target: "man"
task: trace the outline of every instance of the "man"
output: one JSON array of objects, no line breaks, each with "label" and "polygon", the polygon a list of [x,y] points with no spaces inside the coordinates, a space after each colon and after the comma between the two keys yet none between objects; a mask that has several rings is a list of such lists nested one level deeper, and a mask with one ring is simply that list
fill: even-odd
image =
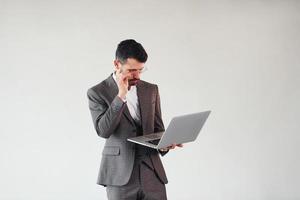
[{"label": "man", "polygon": [[106,139],[105,145],[102,152],[102,158],[97,183],[106,187],[108,200],[117,200],[124,199],[128,200],[143,199],[163,200],[167,199],[165,185],[168,181],[161,161],[159,155],[164,156],[170,149],[174,149],[177,146],[182,147],[182,144],[176,144],[158,151],[144,146],[128,142],[127,138],[158,132],[165,131],[161,115],[160,98],[157,85],[140,80],[140,74],[146,70],[144,65],[147,60],[147,54],[142,45],[134,40],[131,39],[120,42],[117,48],[114,63],[114,72],[106,79],[88,90],[89,107],[95,129],[98,135]]}]

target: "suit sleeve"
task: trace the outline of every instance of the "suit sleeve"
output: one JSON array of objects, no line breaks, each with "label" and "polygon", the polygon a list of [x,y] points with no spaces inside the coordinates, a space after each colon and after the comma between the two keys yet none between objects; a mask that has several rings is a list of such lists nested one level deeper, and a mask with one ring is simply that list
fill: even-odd
[{"label": "suit sleeve", "polygon": [[[156,89],[156,96],[155,111],[154,128],[154,132],[160,132],[165,131],[165,130],[162,118],[161,112],[161,108],[160,97],[158,87],[159,86],[155,85]],[[161,156],[163,156],[169,152],[167,151],[162,151],[158,150],[158,152],[159,152]]]},{"label": "suit sleeve", "polygon": [[114,98],[110,105],[106,105],[108,104],[92,89],[89,89],[87,92],[89,107],[91,114],[95,130],[96,130],[98,136],[105,138],[109,138],[119,123],[124,109],[125,103],[117,96]]}]

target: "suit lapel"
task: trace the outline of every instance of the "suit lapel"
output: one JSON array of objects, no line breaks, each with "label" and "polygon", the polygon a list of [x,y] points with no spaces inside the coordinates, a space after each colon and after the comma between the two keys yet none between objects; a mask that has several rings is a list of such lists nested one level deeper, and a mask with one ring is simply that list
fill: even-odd
[{"label": "suit lapel", "polygon": [[[113,80],[112,73],[111,75],[107,80],[109,88],[108,92],[110,96],[110,104],[117,95],[118,93],[118,88],[117,84],[114,79]],[[134,125],[135,125],[135,124],[131,115],[128,108],[127,104],[126,103],[125,108],[124,107],[123,113],[130,122]]]},{"label": "suit lapel", "polygon": [[141,122],[143,130],[143,134],[145,134],[146,126],[146,115],[147,110],[148,110],[146,106],[148,106],[147,103],[147,93],[146,95],[147,89],[146,91],[145,86],[143,82],[144,81],[139,81],[137,85],[137,93],[139,106],[140,110]]}]

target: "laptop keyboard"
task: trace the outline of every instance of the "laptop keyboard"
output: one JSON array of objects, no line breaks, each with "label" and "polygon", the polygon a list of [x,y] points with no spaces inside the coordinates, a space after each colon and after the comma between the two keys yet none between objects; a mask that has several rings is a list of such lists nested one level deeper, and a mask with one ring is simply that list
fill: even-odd
[{"label": "laptop keyboard", "polygon": [[156,139],[161,137],[155,134],[151,135],[145,135],[143,136],[149,139]]},{"label": "laptop keyboard", "polygon": [[161,139],[158,139],[149,141],[147,142],[155,145],[159,145],[158,144],[160,140]]}]

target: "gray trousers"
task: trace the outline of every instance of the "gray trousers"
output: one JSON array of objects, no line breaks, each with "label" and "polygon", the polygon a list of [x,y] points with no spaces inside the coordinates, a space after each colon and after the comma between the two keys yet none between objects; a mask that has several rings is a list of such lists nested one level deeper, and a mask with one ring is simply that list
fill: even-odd
[{"label": "gray trousers", "polygon": [[126,185],[120,186],[113,186],[107,185],[106,188],[108,200],[167,200],[166,189],[165,184],[162,183],[156,174],[155,171],[148,166],[149,162],[144,162],[143,159],[151,159],[148,157],[141,158],[137,157],[135,161],[133,170],[129,181]]}]

